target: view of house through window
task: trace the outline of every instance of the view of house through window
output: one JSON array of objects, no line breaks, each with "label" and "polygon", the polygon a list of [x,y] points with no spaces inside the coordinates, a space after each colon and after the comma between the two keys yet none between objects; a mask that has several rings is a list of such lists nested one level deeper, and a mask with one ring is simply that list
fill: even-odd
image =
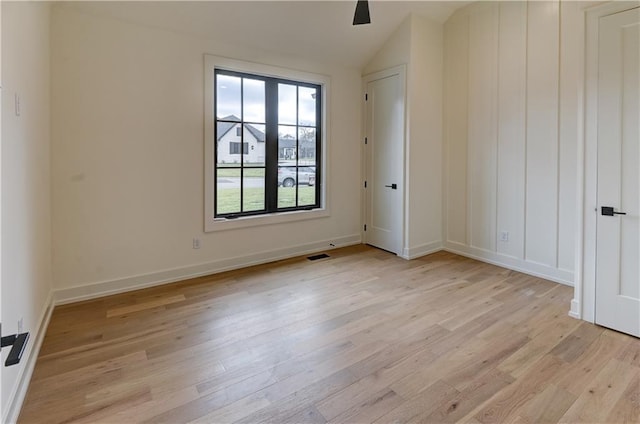
[{"label": "view of house through window", "polygon": [[215,108],[216,126],[215,175],[215,216],[231,218],[238,216],[294,210],[320,208],[319,174],[321,153],[320,131],[321,89],[319,85],[235,72],[215,70]]}]

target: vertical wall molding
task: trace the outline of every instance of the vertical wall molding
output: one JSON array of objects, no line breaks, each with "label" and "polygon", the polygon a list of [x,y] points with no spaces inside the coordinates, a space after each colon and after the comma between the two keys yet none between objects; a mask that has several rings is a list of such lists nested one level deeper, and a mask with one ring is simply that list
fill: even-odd
[{"label": "vertical wall molding", "polygon": [[559,3],[555,1],[529,2],[528,13],[528,25],[529,29],[527,66],[528,70],[527,85],[527,179],[526,191],[527,201],[527,217],[525,223],[526,241],[526,260],[555,268],[557,237],[557,129],[558,93],[557,89],[558,79],[558,15]]},{"label": "vertical wall molding", "polygon": [[529,55],[529,34],[530,28],[528,23],[529,7],[529,1],[526,2],[525,25],[526,29],[525,33],[524,52],[525,52],[524,65],[525,70],[524,81],[525,100],[524,109],[524,164],[523,168],[524,174],[523,197],[523,216],[522,229],[523,233],[522,250],[522,258],[524,261],[527,256],[527,234],[526,230],[527,214],[527,198],[526,194],[527,180],[527,163],[526,159],[528,152],[528,135],[526,129],[529,123],[528,118],[529,108],[526,100],[529,94],[527,82],[529,77],[529,72],[527,62]]},{"label": "vertical wall molding", "polygon": [[[521,47],[526,44],[527,20],[527,3],[519,2],[506,2],[500,4],[499,85],[498,157],[497,188],[497,212],[496,217],[498,233],[502,231],[509,231],[509,241],[505,242],[498,238],[497,252],[503,255],[524,260],[524,233],[526,157],[526,50]],[[503,178],[506,174],[510,178]]]},{"label": "vertical wall molding", "polygon": [[496,111],[495,109],[496,118],[494,122],[495,126],[496,141],[495,154],[496,168],[494,185],[496,190],[494,201],[495,212],[494,227],[494,244],[496,253],[499,249],[499,239],[497,235],[500,227],[499,217],[500,207],[499,202],[501,197],[499,192],[500,160],[500,147],[501,95],[504,90],[501,90],[502,72],[500,64],[501,52],[501,48],[504,43],[501,36],[504,31],[502,19],[502,14],[503,8],[498,3],[497,10],[497,42],[495,59],[496,75]]},{"label": "vertical wall molding", "polygon": [[468,103],[469,107],[468,122],[468,163],[469,187],[470,245],[476,248],[492,251],[496,251],[496,228],[495,224],[497,187],[497,132],[498,106],[497,102],[498,88],[498,3],[482,3],[476,12],[469,17],[469,76]]},{"label": "vertical wall molding", "polygon": [[554,267],[558,269],[560,260],[560,212],[561,206],[560,202],[561,172],[561,102],[561,95],[562,73],[561,69],[562,65],[562,43],[563,39],[561,31],[562,9],[559,1],[558,8],[558,18],[557,23],[558,31],[557,70],[557,94],[558,98],[556,116],[556,137],[557,141],[556,152],[556,184],[557,188],[556,195],[556,215],[558,218],[556,221],[556,253]]}]

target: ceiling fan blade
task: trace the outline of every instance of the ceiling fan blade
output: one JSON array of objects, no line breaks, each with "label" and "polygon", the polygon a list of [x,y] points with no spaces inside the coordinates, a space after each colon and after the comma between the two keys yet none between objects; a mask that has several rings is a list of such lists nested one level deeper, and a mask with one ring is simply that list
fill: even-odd
[{"label": "ceiling fan blade", "polygon": [[371,24],[371,22],[369,9],[368,0],[358,0],[356,7],[353,21],[353,25]]}]

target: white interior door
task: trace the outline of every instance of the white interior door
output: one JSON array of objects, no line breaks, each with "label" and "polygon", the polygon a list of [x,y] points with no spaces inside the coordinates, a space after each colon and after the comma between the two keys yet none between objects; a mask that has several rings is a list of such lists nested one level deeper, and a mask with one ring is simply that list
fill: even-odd
[{"label": "white interior door", "polygon": [[640,47],[640,8],[630,10],[600,18],[599,27],[598,128],[598,176],[597,185],[598,207],[596,250],[596,323],[617,330],[640,337],[640,136],[640,69],[639,65]]},{"label": "white interior door", "polygon": [[377,75],[366,81],[366,142],[365,146],[366,164],[366,200],[365,241],[369,244],[400,255],[403,247],[404,184],[404,76],[401,69]]}]

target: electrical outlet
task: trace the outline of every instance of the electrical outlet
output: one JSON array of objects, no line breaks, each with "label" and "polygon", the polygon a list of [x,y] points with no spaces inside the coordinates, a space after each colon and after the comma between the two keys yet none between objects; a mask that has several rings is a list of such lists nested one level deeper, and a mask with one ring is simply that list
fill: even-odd
[{"label": "electrical outlet", "polygon": [[17,322],[17,333],[19,334],[23,333],[23,317],[21,317]]},{"label": "electrical outlet", "polygon": [[501,231],[503,232],[500,232],[500,241],[504,242],[508,242],[509,240],[509,232],[505,231]]},{"label": "electrical outlet", "polygon": [[200,249],[201,245],[200,239],[198,238],[194,238],[193,241],[193,249]]}]

